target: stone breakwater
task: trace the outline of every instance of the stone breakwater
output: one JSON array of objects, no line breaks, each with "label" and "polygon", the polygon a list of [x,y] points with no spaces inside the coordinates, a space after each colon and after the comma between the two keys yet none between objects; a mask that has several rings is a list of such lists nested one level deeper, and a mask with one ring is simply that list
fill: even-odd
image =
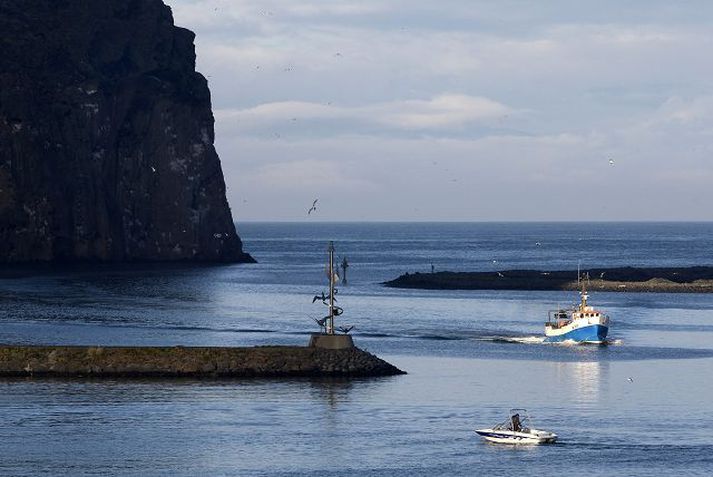
[{"label": "stone breakwater", "polygon": [[95,377],[317,377],[325,376],[344,377],[370,377],[406,374],[389,363],[359,348],[336,350],[303,347],[273,346],[246,348],[212,347],[104,347],[82,346],[9,346],[0,346],[0,376]]},{"label": "stone breakwater", "polygon": [[[407,273],[383,284],[387,287],[425,289],[477,290],[579,290],[580,286],[576,279],[577,271],[502,270],[497,272],[467,272]],[[587,270],[590,277],[588,288],[592,290],[620,292],[694,293],[713,293],[713,267],[701,266],[699,267],[665,268],[636,268],[630,267]]]}]

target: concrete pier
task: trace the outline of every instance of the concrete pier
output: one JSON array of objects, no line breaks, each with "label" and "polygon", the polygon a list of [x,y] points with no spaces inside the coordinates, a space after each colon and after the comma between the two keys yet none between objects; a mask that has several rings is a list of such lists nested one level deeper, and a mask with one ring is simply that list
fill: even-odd
[{"label": "concrete pier", "polygon": [[213,347],[108,347],[86,346],[0,346],[0,376],[146,377],[279,377],[324,376],[361,377],[406,374],[392,365],[369,353],[355,347],[344,349],[327,349],[322,347],[270,346],[247,348]]},{"label": "concrete pier", "polygon": [[335,350],[342,349],[350,349],[355,348],[351,335],[336,335],[338,334],[331,335],[327,334],[313,333],[310,338],[309,347],[327,349]]}]

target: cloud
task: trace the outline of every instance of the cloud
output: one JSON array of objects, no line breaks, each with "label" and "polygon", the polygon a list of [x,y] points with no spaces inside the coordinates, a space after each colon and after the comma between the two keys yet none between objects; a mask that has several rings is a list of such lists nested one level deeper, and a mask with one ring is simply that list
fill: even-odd
[{"label": "cloud", "polygon": [[289,0],[283,7],[286,12],[293,15],[313,17],[316,16],[356,16],[367,15],[386,12],[389,9],[383,3],[344,1],[314,2],[302,2],[296,3]]},{"label": "cloud", "polygon": [[178,24],[195,29],[199,70],[209,78],[216,118],[216,146],[221,153],[232,204],[245,195],[260,199],[239,216],[257,219],[289,219],[303,207],[287,210],[287,205],[305,202],[318,188],[345,200],[332,216],[323,208],[321,218],[412,219],[580,219],[581,184],[592,184],[595,199],[588,202],[587,217],[600,220],[634,218],[710,218],[699,204],[713,199],[700,178],[710,179],[713,126],[713,98],[710,87],[713,14],[704,1],[689,5],[661,0],[625,4],[615,0],[592,3],[555,0],[535,4],[454,0],[445,7],[420,0],[375,1],[171,0]]},{"label": "cloud", "polygon": [[371,122],[397,129],[422,130],[461,127],[471,122],[495,119],[514,112],[511,108],[491,99],[458,94],[442,94],[427,100],[414,100],[396,101],[353,107],[330,105],[299,101],[287,101],[262,104],[254,107],[240,110],[216,110],[216,116],[219,121],[240,118],[248,122],[252,125],[261,124],[265,125],[292,120],[338,119],[345,120],[355,120],[367,123]]},{"label": "cloud", "polygon": [[266,187],[282,189],[314,189],[326,187],[330,189],[339,188],[361,187],[369,183],[350,177],[344,173],[345,164],[324,159],[303,159],[299,160],[272,163],[261,166],[253,173],[248,174],[249,180],[254,180]]},{"label": "cloud", "polygon": [[461,126],[472,121],[496,118],[512,112],[511,109],[502,104],[487,98],[473,97],[467,95],[445,94],[426,100],[414,100],[389,103],[371,108],[375,114],[376,120],[384,124],[399,128],[410,129],[423,129]]}]

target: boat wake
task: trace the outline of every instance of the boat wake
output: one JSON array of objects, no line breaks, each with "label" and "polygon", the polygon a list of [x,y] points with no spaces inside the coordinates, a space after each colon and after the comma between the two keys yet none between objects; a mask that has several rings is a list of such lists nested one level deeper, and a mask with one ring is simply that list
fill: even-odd
[{"label": "boat wake", "polygon": [[595,344],[591,343],[578,342],[573,340],[569,340],[558,342],[547,342],[545,337],[541,336],[485,336],[473,338],[478,341],[486,341],[500,343],[525,344],[530,345],[539,345],[541,344],[563,346],[576,346],[599,345],[619,345],[623,343],[622,339],[606,340],[604,342]]},{"label": "boat wake", "polygon": [[543,342],[546,344],[561,346],[570,346],[568,347],[577,346],[606,346],[619,345],[624,342],[620,339],[611,339],[609,340],[605,340],[601,342],[596,343],[592,342],[586,342],[571,340],[567,340],[556,342]]},{"label": "boat wake", "polygon": [[487,341],[499,343],[506,343],[529,344],[540,344],[544,343],[544,337],[538,336],[486,336],[482,337],[475,338],[475,340],[480,341]]},{"label": "boat wake", "polygon": [[[467,341],[469,340],[483,342],[534,345],[540,345],[542,344],[564,346],[580,346],[595,345],[592,343],[586,343],[569,340],[558,342],[546,342],[546,337],[539,335],[495,334],[479,333],[467,332],[463,332],[450,334],[438,333],[416,333],[396,334],[376,332],[358,332],[353,334],[356,336],[371,338],[381,338],[412,339],[434,341]],[[596,345],[617,345],[622,344],[622,340],[618,339],[614,340],[607,340]]]}]

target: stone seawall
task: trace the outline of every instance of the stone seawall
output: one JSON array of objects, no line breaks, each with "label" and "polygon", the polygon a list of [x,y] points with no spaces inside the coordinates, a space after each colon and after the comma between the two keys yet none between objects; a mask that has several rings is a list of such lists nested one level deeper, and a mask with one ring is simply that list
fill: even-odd
[{"label": "stone seawall", "polygon": [[[577,280],[577,271],[507,270],[486,272],[463,272],[407,273],[383,284],[388,287],[401,288],[447,290],[579,290],[581,285]],[[587,280],[589,290],[620,292],[689,293],[713,293],[713,266],[699,266],[697,267],[662,268],[636,268],[632,267],[592,269],[586,270],[592,280]]]},{"label": "stone seawall", "polygon": [[78,346],[9,346],[0,346],[0,376],[137,377],[307,377],[325,376],[364,377],[406,374],[392,365],[369,353],[357,348],[338,350],[302,347],[270,346],[246,348],[212,347],[100,347]]}]

